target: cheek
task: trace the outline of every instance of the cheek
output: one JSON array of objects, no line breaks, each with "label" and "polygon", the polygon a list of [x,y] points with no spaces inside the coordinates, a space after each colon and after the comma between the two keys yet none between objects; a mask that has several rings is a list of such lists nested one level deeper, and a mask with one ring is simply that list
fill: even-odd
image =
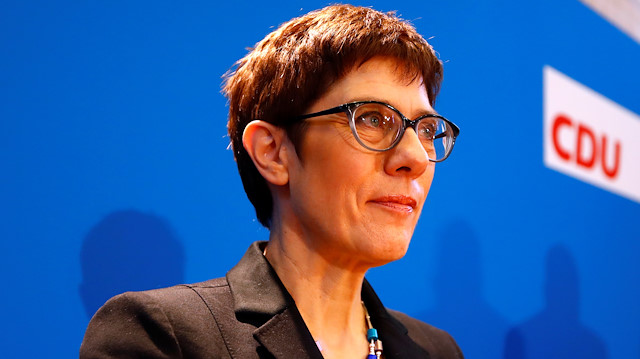
[{"label": "cheek", "polygon": [[435,164],[431,162],[423,175],[423,177],[424,177],[421,182],[423,186],[425,193],[425,198],[429,191],[434,178],[435,170]]},{"label": "cheek", "polygon": [[[334,206],[333,212],[341,210],[345,201],[355,193],[359,187],[363,185],[362,180],[363,176],[357,176],[362,170],[362,164],[357,161],[352,161],[353,157],[344,152],[348,151],[336,151],[332,148],[326,148],[322,150],[312,151],[306,151],[300,165],[291,178],[290,185],[291,195],[295,197],[301,195],[308,201],[310,206],[320,206],[323,211],[332,210],[326,207]],[[327,216],[332,213],[322,213]]]},{"label": "cheek", "polygon": [[314,182],[316,186],[323,186],[328,192],[343,191],[354,192],[362,186],[366,185],[368,179],[372,179],[375,166],[374,161],[375,157],[368,154],[364,154],[358,151],[354,151],[350,146],[342,141],[337,141],[332,145],[328,146],[322,153],[317,153],[311,158],[303,164],[310,176],[309,180]]}]

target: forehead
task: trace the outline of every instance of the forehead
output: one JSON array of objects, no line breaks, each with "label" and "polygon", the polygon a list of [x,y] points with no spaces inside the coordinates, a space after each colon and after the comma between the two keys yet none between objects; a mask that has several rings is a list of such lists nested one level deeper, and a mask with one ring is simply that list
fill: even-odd
[{"label": "forehead", "polygon": [[333,107],[348,102],[364,100],[375,100],[388,103],[409,115],[414,111],[423,112],[433,112],[422,76],[420,74],[416,75],[407,68],[406,64],[393,58],[383,57],[375,57],[357,66],[354,67],[343,76],[332,84],[328,89],[312,107],[312,109],[319,109]]}]

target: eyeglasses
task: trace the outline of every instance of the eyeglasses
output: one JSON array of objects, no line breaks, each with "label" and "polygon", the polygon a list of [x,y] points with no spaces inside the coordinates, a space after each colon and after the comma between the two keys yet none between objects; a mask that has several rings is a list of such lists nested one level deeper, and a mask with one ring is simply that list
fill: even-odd
[{"label": "eyeglasses", "polygon": [[426,151],[430,162],[443,162],[450,154],[460,130],[455,124],[440,115],[432,114],[423,115],[412,121],[391,105],[377,101],[359,101],[345,104],[322,111],[295,117],[293,121],[305,120],[310,118],[343,112],[347,114],[352,132],[358,143],[367,149],[378,152],[388,151],[393,148],[399,143],[408,127],[413,128]]}]

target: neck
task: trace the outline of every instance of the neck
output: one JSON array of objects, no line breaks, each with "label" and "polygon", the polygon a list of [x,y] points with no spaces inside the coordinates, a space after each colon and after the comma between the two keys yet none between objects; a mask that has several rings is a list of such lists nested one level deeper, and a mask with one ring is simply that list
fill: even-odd
[{"label": "neck", "polygon": [[265,254],[294,301],[314,339],[320,345],[324,358],[353,358],[364,357],[367,348],[365,315],[361,302],[361,291],[366,269],[355,264],[349,265],[339,261],[332,261],[330,257],[309,245],[315,242],[292,235],[284,235],[282,231],[272,228],[270,239]]}]

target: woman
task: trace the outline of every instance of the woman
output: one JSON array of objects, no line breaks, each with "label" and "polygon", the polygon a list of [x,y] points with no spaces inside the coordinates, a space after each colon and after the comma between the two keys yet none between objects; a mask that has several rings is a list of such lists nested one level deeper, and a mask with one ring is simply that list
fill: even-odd
[{"label": "woman", "polygon": [[447,333],[398,312],[385,309],[364,277],[368,269],[401,258],[406,252],[434,175],[435,164],[450,155],[459,128],[434,112],[433,105],[442,74],[441,64],[426,41],[408,24],[391,14],[384,14],[368,8],[337,4],[292,20],[271,33],[237,64],[236,70],[229,74],[224,88],[230,102],[229,133],[243,184],[261,223],[270,229],[269,242],[256,242],[226,277],[191,285],[121,295],[109,300],[90,322],[81,350],[81,357],[298,358],[463,358],[458,346]]}]

